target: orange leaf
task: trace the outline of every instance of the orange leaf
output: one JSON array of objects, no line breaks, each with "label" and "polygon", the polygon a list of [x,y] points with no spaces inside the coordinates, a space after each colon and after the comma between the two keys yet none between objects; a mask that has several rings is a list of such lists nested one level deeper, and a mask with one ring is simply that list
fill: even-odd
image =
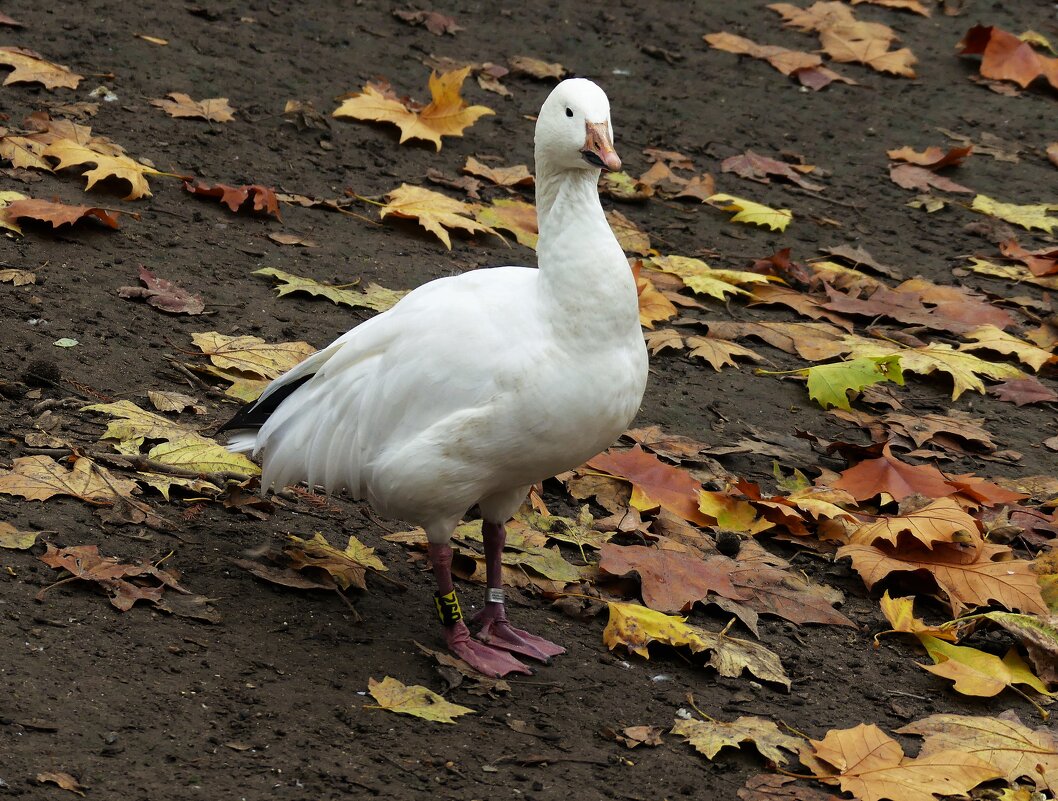
[{"label": "orange leaf", "polygon": [[121,213],[96,207],[69,205],[57,202],[35,199],[13,201],[0,210],[0,219],[14,223],[17,219],[26,218],[50,224],[54,228],[72,224],[89,217],[94,217],[107,227],[114,229],[118,228],[117,215]]},{"label": "orange leaf", "polygon": [[599,471],[628,481],[633,487],[631,505],[642,511],[660,506],[689,521],[702,526],[710,525],[713,520],[698,510],[701,485],[689,472],[665,463],[637,445],[628,450],[609,450],[588,461],[587,466]]},{"label": "orange leaf", "polygon": [[639,574],[643,603],[649,608],[664,612],[686,611],[697,601],[704,600],[710,592],[732,600],[746,600],[751,596],[732,585],[730,573],[735,564],[732,560],[721,556],[701,558],[685,552],[638,546],[623,546],[607,543],[601,547],[599,567],[603,572],[616,576],[623,576],[633,572]]},{"label": "orange leaf", "polygon": [[954,494],[957,490],[947,482],[940,471],[929,465],[912,466],[892,457],[887,444],[881,457],[863,461],[841,473],[842,478],[832,484],[834,488],[846,490],[858,501],[864,501],[884,492],[898,501],[916,493],[929,498],[941,498]]},{"label": "orange leaf", "polygon": [[253,211],[272,215],[277,219],[281,219],[275,189],[257,184],[233,186],[218,184],[211,186],[199,182],[185,181],[184,188],[193,195],[216,198],[233,212],[237,212],[248,200],[252,201]]},{"label": "orange leaf", "polygon": [[1037,77],[1044,76],[1054,88],[1058,88],[1058,60],[1040,55],[1029,44],[1013,34],[993,26],[977,25],[970,29],[959,46],[961,55],[982,55],[980,71],[982,76],[995,80],[1010,80],[1026,89]]}]

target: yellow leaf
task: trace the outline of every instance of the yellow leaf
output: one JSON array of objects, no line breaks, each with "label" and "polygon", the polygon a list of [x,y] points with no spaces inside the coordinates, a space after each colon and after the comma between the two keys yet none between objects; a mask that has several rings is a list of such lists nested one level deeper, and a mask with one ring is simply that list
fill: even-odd
[{"label": "yellow leaf", "polygon": [[1035,676],[1013,646],[1002,659],[974,648],[946,643],[927,634],[917,634],[919,639],[936,664],[919,666],[930,672],[954,681],[953,689],[965,695],[990,697],[998,694],[1005,688],[1014,684],[1025,684],[1045,695],[1050,695],[1042,681]]},{"label": "yellow leaf", "polygon": [[912,67],[918,61],[909,49],[889,50],[890,39],[884,36],[878,36],[875,32],[879,25],[854,21],[850,23],[841,23],[824,28],[819,32],[822,49],[835,61],[842,63],[852,62],[865,64],[878,71],[910,78],[917,77]]},{"label": "yellow leaf", "polygon": [[642,256],[648,255],[651,251],[651,244],[649,236],[638,228],[634,222],[616,210],[609,210],[604,213],[619,244],[626,253],[631,253]]},{"label": "yellow leaf", "polygon": [[229,105],[228,98],[211,98],[195,101],[187,94],[178,92],[168,93],[167,99],[149,99],[150,104],[163,110],[171,116],[177,118],[196,118],[203,119],[213,122],[224,123],[232,121],[234,109]]},{"label": "yellow leaf", "polygon": [[[15,191],[0,191],[0,211],[14,201],[28,199],[27,196]],[[16,219],[8,219],[0,213],[0,229],[6,229],[18,234],[22,233],[21,229]],[[1,151],[0,155],[4,155]],[[1,145],[3,140],[0,140]]]},{"label": "yellow leaf", "polygon": [[0,522],[0,548],[20,550],[24,550],[28,549],[34,545],[40,533],[37,531],[21,531],[15,528],[12,524],[5,522]]},{"label": "yellow leaf", "polygon": [[272,379],[286,372],[316,351],[310,344],[300,341],[271,344],[260,338],[246,335],[232,337],[213,332],[191,334],[194,343],[217,367],[234,370]]},{"label": "yellow leaf", "polygon": [[467,714],[473,714],[475,710],[451,703],[427,688],[417,685],[405,685],[396,679],[386,676],[380,683],[369,677],[369,691],[381,708],[391,711],[441,723],[455,723],[455,718]]},{"label": "yellow leaf", "polygon": [[779,749],[784,749],[796,754],[805,742],[802,738],[783,733],[773,721],[754,716],[741,716],[734,721],[728,722],[709,720],[677,719],[670,732],[685,738],[697,751],[710,760],[725,746],[740,748],[743,742],[752,742],[764,758],[778,765],[785,765],[789,758]]},{"label": "yellow leaf", "polygon": [[1006,279],[1018,283],[1028,283],[1054,290],[1058,290],[1058,275],[1035,276],[1027,267],[1020,265],[998,265],[983,259],[971,256],[968,268],[974,273]]},{"label": "yellow leaf", "polygon": [[175,486],[183,488],[193,493],[212,496],[220,494],[223,490],[211,482],[204,479],[183,477],[151,472],[138,472],[135,479],[155,489],[169,502],[171,488]]},{"label": "yellow leaf", "polygon": [[539,237],[538,223],[535,206],[530,203],[514,199],[496,199],[491,205],[479,206],[474,210],[475,219],[481,224],[511,232],[519,243],[535,250]]},{"label": "yellow leaf", "polygon": [[785,685],[789,689],[790,683],[777,656],[759,644],[712,632],[687,623],[685,618],[661,613],[636,604],[608,602],[609,621],[603,633],[603,641],[611,650],[620,644],[644,658],[649,658],[648,645],[654,641],[676,647],[687,645],[693,653],[707,651],[712,652],[707,664],[715,668],[724,677],[738,677],[744,668],[759,678]]},{"label": "yellow leaf", "polygon": [[309,567],[325,570],[343,590],[347,590],[352,586],[366,590],[365,575],[365,568],[371,568],[381,572],[388,571],[373,549],[363,544],[353,536],[350,536],[345,550],[340,550],[332,545],[317,531],[311,540],[306,540],[293,535],[287,535],[291,545],[284,548],[284,553],[291,561],[293,567],[298,570]]},{"label": "yellow leaf", "polygon": [[662,329],[658,330],[646,332],[645,337],[646,343],[653,356],[666,349],[680,349],[684,347],[684,341],[680,334],[674,329]]},{"label": "yellow leaf", "polygon": [[86,457],[78,457],[69,471],[50,457],[42,455],[15,458],[11,471],[0,471],[0,493],[16,495],[32,500],[42,501],[57,495],[69,495],[94,504],[110,504],[137,491],[135,481],[117,478],[103,467],[96,464]]},{"label": "yellow leaf", "polygon": [[701,490],[699,494],[699,510],[715,520],[718,528],[747,533],[752,535],[774,527],[774,523],[757,516],[756,508],[746,501],[737,499],[722,492]]},{"label": "yellow leaf", "polygon": [[987,349],[1008,355],[1015,355],[1019,361],[1032,367],[1034,371],[1038,372],[1042,366],[1055,360],[1055,356],[1049,351],[1022,340],[1001,330],[997,327],[989,324],[978,327],[962,335],[966,339],[975,340],[974,344],[963,343],[959,349],[963,351],[983,349]]},{"label": "yellow leaf", "polygon": [[878,639],[882,634],[895,633],[928,634],[944,640],[954,642],[957,638],[954,630],[930,626],[921,619],[914,616],[913,611],[914,597],[905,597],[891,598],[887,589],[880,600],[881,610],[893,628],[875,635],[874,640],[876,648],[878,644]]},{"label": "yellow leaf", "polygon": [[49,89],[64,88],[76,89],[83,77],[63,66],[46,61],[41,55],[31,50],[15,47],[0,47],[0,63],[12,67],[14,71],[7,76],[2,84],[7,85],[15,83],[40,83]]},{"label": "yellow leaf", "polygon": [[144,34],[134,34],[135,37],[158,46],[165,46],[169,43],[167,39]]},{"label": "yellow leaf", "polygon": [[253,272],[252,274],[275,278],[281,284],[275,288],[279,297],[296,292],[302,292],[315,296],[322,296],[337,304],[342,304],[353,307],[369,308],[379,312],[387,310],[397,303],[408,292],[397,290],[391,290],[372,283],[362,290],[358,289],[348,289],[297,276],[287,272],[273,268],[264,268]]},{"label": "yellow leaf", "polygon": [[214,440],[195,434],[189,434],[157,445],[146,454],[149,459],[187,470],[203,473],[232,473],[251,476],[260,474],[260,468],[241,453],[232,453]]},{"label": "yellow leaf", "polygon": [[718,372],[726,365],[737,367],[734,357],[743,357],[759,362],[765,360],[758,353],[746,347],[727,340],[712,337],[688,336],[685,341],[690,356],[700,358],[706,361]]},{"label": "yellow leaf", "polygon": [[36,781],[41,784],[48,783],[52,783],[63,789],[81,796],[85,796],[84,790],[89,788],[85,785],[81,784],[77,779],[70,774],[65,772],[46,772],[36,774]]},{"label": "yellow leaf", "polygon": [[794,217],[789,209],[774,209],[759,203],[726,194],[718,193],[707,198],[706,202],[728,212],[738,212],[731,218],[731,222],[740,222],[769,228],[774,231],[784,231]]},{"label": "yellow leaf", "polygon": [[260,396],[272,380],[233,370],[222,369],[210,364],[204,365],[192,364],[185,366],[193,370],[210,375],[231,383],[224,391],[224,394],[247,403],[254,401]]},{"label": "yellow leaf", "polygon": [[970,209],[1018,225],[1026,229],[1041,229],[1053,234],[1054,226],[1058,226],[1058,216],[1051,216],[1049,212],[1058,211],[1058,204],[1036,204],[1022,205],[1000,202],[982,194],[974,196]]},{"label": "yellow leaf", "polygon": [[387,194],[389,202],[379,211],[382,219],[390,215],[417,220],[421,226],[438,237],[451,250],[451,242],[447,228],[459,228],[472,233],[481,232],[500,235],[492,228],[466,216],[476,211],[474,207],[437,192],[417,186],[404,184]]},{"label": "yellow leaf", "polygon": [[182,393],[170,391],[159,391],[149,390],[147,394],[149,399],[156,409],[160,411],[167,411],[180,413],[189,408],[196,414],[201,415],[206,413],[206,409],[192,397]]},{"label": "yellow leaf", "polygon": [[883,541],[896,545],[900,534],[907,532],[930,549],[935,542],[970,542],[979,537],[977,520],[963,510],[957,502],[950,498],[939,498],[918,510],[905,515],[888,517],[884,516],[873,522],[859,527],[854,531],[850,539],[852,543],[873,544]]},{"label": "yellow leaf", "polygon": [[110,439],[117,440],[116,449],[123,453],[130,454],[138,453],[145,439],[169,440],[194,433],[191,429],[162,416],[142,409],[130,401],[122,400],[113,403],[103,404],[93,404],[81,408],[86,411],[93,411],[108,414],[119,419],[110,422],[101,439]]},{"label": "yellow leaf", "polygon": [[810,740],[811,750],[802,749],[801,762],[816,774],[820,781],[840,785],[841,789],[859,799],[905,801],[937,801],[936,795],[963,795],[978,784],[1000,776],[1001,772],[992,765],[977,757],[959,750],[946,750],[913,759],[907,758],[899,744],[873,724],[861,724],[849,729],[829,731],[822,741]]},{"label": "yellow leaf", "polygon": [[[15,287],[36,283],[36,274],[29,271],[18,269],[0,269],[0,282],[11,282]],[[0,207],[2,207],[3,195],[6,193],[0,192]],[[4,220],[0,217],[0,227],[4,227]]]},{"label": "yellow leaf", "polygon": [[[42,156],[58,159],[55,169],[63,169],[69,167],[95,163],[96,167],[84,173],[87,183],[85,191],[91,189],[98,181],[109,178],[116,178],[130,183],[131,191],[124,199],[131,200],[152,195],[145,176],[162,174],[157,170],[135,161],[123,153],[117,152],[104,152],[95,140],[87,144],[69,139],[59,139],[47,146]],[[106,149],[113,151],[113,146]]]},{"label": "yellow leaf", "polygon": [[484,178],[499,186],[510,187],[520,185],[532,186],[535,178],[525,165],[516,165],[508,167],[490,167],[481,163],[471,155],[462,169],[465,173]]},{"label": "yellow leaf", "polygon": [[660,292],[649,278],[639,274],[636,278],[638,294],[639,319],[642,326],[652,329],[655,322],[668,320],[676,316],[678,312],[675,306],[665,295]]},{"label": "yellow leaf", "polygon": [[749,296],[748,291],[738,288],[738,284],[766,283],[774,279],[768,276],[753,272],[712,268],[702,260],[683,256],[669,255],[645,259],[643,265],[648,269],[675,275],[681,279],[685,285],[697,293],[724,300],[728,294]]},{"label": "yellow leaf", "polygon": [[1013,783],[1022,778],[1030,778],[1039,790],[1058,791],[1058,738],[1046,728],[1032,729],[1022,723],[1013,711],[1007,710],[996,716],[969,716],[954,714],[935,714],[907,725],[896,731],[902,734],[913,734],[925,737],[920,755],[928,756],[939,751],[956,749],[980,757],[1001,771],[1006,781]]},{"label": "yellow leaf", "polygon": [[461,69],[441,74],[431,73],[429,84],[432,101],[419,112],[411,110],[398,100],[387,97],[370,85],[365,86],[362,93],[347,99],[333,112],[333,116],[392,123],[401,129],[400,144],[412,138],[430,141],[440,150],[442,136],[462,136],[465,129],[475,123],[481,116],[495,114],[493,110],[483,106],[468,106],[459,93],[470,69],[468,65]]}]

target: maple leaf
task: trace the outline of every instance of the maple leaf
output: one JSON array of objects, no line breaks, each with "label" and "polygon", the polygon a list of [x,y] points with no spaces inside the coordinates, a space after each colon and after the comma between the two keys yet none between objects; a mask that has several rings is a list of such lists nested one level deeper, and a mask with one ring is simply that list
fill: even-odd
[{"label": "maple leaf", "polygon": [[535,250],[539,239],[538,219],[534,205],[521,200],[511,199],[497,199],[489,205],[479,206],[474,209],[474,216],[477,221],[491,230],[497,228],[511,232],[519,243]]},{"label": "maple leaf", "polygon": [[94,168],[83,173],[87,181],[85,191],[90,190],[98,181],[113,178],[125,181],[130,185],[130,192],[123,200],[129,200],[153,196],[145,176],[167,174],[132,159],[117,146],[102,139],[92,139],[86,142],[65,138],[58,138],[51,142],[42,153],[43,157],[57,159],[55,170],[95,163]]},{"label": "maple leaf", "polygon": [[548,80],[561,81],[568,73],[565,67],[558,63],[551,63],[535,58],[527,56],[516,55],[507,59],[513,71],[524,74],[539,80]]},{"label": "maple leaf", "polygon": [[184,189],[197,196],[216,198],[232,212],[236,214],[245,203],[251,202],[253,211],[273,216],[277,219],[281,219],[277,196],[274,189],[258,184],[231,186],[218,183],[212,186],[196,181],[184,181]]},{"label": "maple leaf", "polygon": [[796,754],[804,742],[803,738],[783,733],[773,721],[755,716],[741,716],[733,721],[679,719],[675,721],[671,733],[684,737],[697,751],[711,761],[724,746],[739,748],[743,742],[752,742],[764,758],[777,765],[787,764],[788,758],[780,749]]},{"label": "maple leaf", "polygon": [[936,542],[961,542],[976,541],[979,537],[978,521],[961,509],[958,503],[950,498],[944,497],[933,501],[922,508],[904,515],[884,517],[859,527],[851,534],[850,541],[859,544],[876,544],[884,541],[896,546],[901,534],[907,533],[929,549]]},{"label": "maple leaf", "polygon": [[947,714],[935,714],[909,724],[896,731],[902,734],[912,734],[925,737],[920,755],[927,756],[940,751],[957,749],[980,757],[1000,770],[1007,781],[1012,783],[1023,778],[1031,779],[1040,790],[1058,790],[1058,739],[1046,728],[1032,729],[1022,723],[1013,710],[1005,710],[994,717]]},{"label": "maple leaf", "polygon": [[810,398],[818,402],[823,409],[834,406],[851,411],[847,394],[849,390],[859,392],[866,387],[889,381],[901,386],[904,384],[899,354],[883,357],[863,357],[839,363],[819,365],[795,371],[807,377],[807,385]]},{"label": "maple leaf", "polygon": [[720,168],[722,172],[732,172],[743,178],[764,183],[770,183],[770,176],[781,177],[802,188],[811,191],[821,191],[826,187],[805,180],[802,176],[802,172],[788,163],[760,155],[748,149],[745,153],[727,158],[721,164]]},{"label": "maple leaf", "polygon": [[909,49],[889,50],[889,46],[892,40],[890,36],[879,35],[877,24],[855,22],[833,25],[819,31],[822,49],[835,61],[842,63],[862,63],[878,71],[910,78],[916,77],[913,66],[918,60]]},{"label": "maple leaf", "polygon": [[887,154],[890,159],[902,161],[934,170],[947,166],[960,164],[973,153],[973,145],[952,148],[946,151],[939,147],[931,146],[920,152],[906,146],[898,149],[888,150]]},{"label": "maple leaf", "polygon": [[167,418],[142,409],[131,401],[122,400],[111,403],[86,405],[81,410],[103,413],[119,418],[110,422],[101,439],[108,440],[116,440],[115,449],[122,453],[131,454],[138,453],[145,439],[162,440],[174,439],[195,433],[189,428]]},{"label": "maple leaf", "polygon": [[1028,376],[1023,378],[1010,380],[1003,383],[989,388],[988,393],[1002,401],[1011,402],[1018,406],[1028,405],[1034,403],[1046,403],[1058,401],[1058,393],[1043,384],[1034,377]]},{"label": "maple leaf", "polygon": [[712,525],[720,529],[745,533],[751,536],[774,527],[774,523],[758,516],[756,508],[749,502],[735,498],[726,493],[701,490],[699,494],[699,509],[714,521]]},{"label": "maple leaf", "polygon": [[472,233],[483,232],[500,236],[494,229],[466,216],[474,211],[474,207],[439,193],[417,186],[402,183],[401,186],[385,195],[389,201],[380,211],[380,217],[384,219],[390,215],[402,218],[416,219],[423,228],[438,237],[451,250],[451,241],[447,228],[458,228]]},{"label": "maple leaf", "polygon": [[637,270],[636,279],[638,294],[639,319],[642,326],[652,330],[654,322],[664,321],[676,316],[678,312],[672,301],[659,291],[651,280]]},{"label": "maple leaf", "polygon": [[[26,195],[13,191],[0,191],[0,228],[8,230],[20,235],[23,233],[17,222],[17,218],[8,218],[7,214],[5,210],[12,202],[29,199]],[[14,271],[11,271],[10,275],[14,276]],[[4,274],[10,273],[5,269]],[[14,278],[7,279],[14,282]]]},{"label": "maple leaf", "polygon": [[703,39],[713,48],[733,53],[746,55],[767,61],[771,66],[785,75],[795,77],[804,85],[817,92],[836,80],[853,85],[857,83],[824,66],[822,58],[817,54],[791,50],[782,47],[770,45],[762,45],[745,38],[724,32],[703,35]]},{"label": "maple leaf", "polygon": [[1058,275],[1036,276],[1027,268],[1015,265],[999,265],[977,257],[971,257],[967,268],[974,273],[1005,279],[1015,283],[1027,283],[1054,290],[1058,289]]},{"label": "maple leaf", "polygon": [[269,343],[260,338],[244,335],[232,337],[215,332],[191,333],[192,341],[217,367],[249,373],[269,379],[273,379],[286,372],[315,352],[315,348],[305,342]]},{"label": "maple leaf", "polygon": [[1020,246],[1016,239],[1010,239],[1000,243],[999,248],[1004,256],[1020,261],[1026,265],[1035,276],[1044,276],[1058,272],[1058,248],[1045,248],[1041,250],[1029,251]]},{"label": "maple leaf", "polygon": [[[101,556],[96,545],[73,546],[60,549],[48,542],[46,552],[38,559],[56,569],[64,569],[74,578],[99,584],[109,595],[113,606],[124,612],[132,608],[136,601],[143,600],[156,604],[160,601],[165,588],[170,588],[184,594],[190,594],[178,582],[174,575],[149,563],[132,564],[123,562],[116,557]],[[128,580],[132,578],[143,579],[147,577],[155,579],[158,583],[153,586],[144,586]],[[43,600],[44,593],[54,585],[48,585],[37,594],[36,600]]]},{"label": "maple leaf", "polygon": [[1025,684],[1045,695],[1050,695],[1041,680],[1035,676],[1013,646],[1002,659],[994,655],[974,648],[946,643],[927,634],[917,634],[918,638],[934,661],[934,665],[918,665],[933,674],[950,679],[954,682],[953,689],[965,695],[991,697],[1016,684]]},{"label": "maple leaf", "polygon": [[701,483],[686,471],[665,463],[637,445],[627,450],[609,450],[588,461],[587,467],[627,481],[632,484],[631,506],[641,511],[646,511],[660,506],[697,525],[708,525],[711,520],[698,509]]},{"label": "maple leaf", "polygon": [[147,454],[147,459],[198,473],[230,473],[243,476],[253,476],[261,474],[260,468],[244,454],[231,452],[224,446],[211,439],[194,433],[176,437],[153,447]]},{"label": "maple leaf", "polygon": [[117,217],[121,212],[96,207],[69,205],[52,201],[26,198],[13,200],[0,207],[0,226],[19,232],[17,221],[21,219],[29,219],[48,224],[55,228],[74,224],[82,220],[93,218],[109,228],[114,229],[119,228]]},{"label": "maple leaf", "polygon": [[1025,40],[997,27],[977,25],[970,29],[959,44],[961,55],[982,55],[980,70],[982,76],[995,80],[1007,80],[1015,82],[1024,89],[1039,77],[1045,77],[1054,88],[1058,88],[1058,60],[1040,55]]},{"label": "maple leaf", "polygon": [[851,332],[854,324],[845,317],[831,310],[830,305],[819,298],[787,287],[768,284],[757,284],[752,287],[752,298],[747,305],[766,305],[775,304],[784,305],[798,312],[798,314],[815,320],[824,319]]},{"label": "maple leaf", "polygon": [[963,795],[979,784],[1002,775],[997,768],[976,756],[955,749],[940,751],[913,759],[906,757],[900,745],[873,724],[860,724],[850,729],[830,730],[823,740],[810,740],[811,752],[807,747],[801,751],[801,761],[823,782],[840,785],[841,789],[860,799],[902,801],[936,801],[936,795]]},{"label": "maple leaf", "polygon": [[984,606],[994,602],[1008,609],[1046,615],[1046,609],[1031,563],[1010,558],[1011,550],[1007,546],[979,541],[971,546],[938,544],[932,549],[921,546],[903,544],[899,546],[851,544],[841,546],[837,553],[838,558],[848,557],[869,589],[893,573],[922,571],[931,575],[939,588],[947,597],[954,614],[960,614],[969,606]]},{"label": "maple leaf", "polygon": [[741,337],[756,337],[787,353],[795,353],[806,360],[817,361],[836,357],[847,351],[841,341],[844,334],[840,329],[826,323],[746,322],[705,320],[710,335],[729,340]]},{"label": "maple leaf", "polygon": [[47,145],[34,134],[26,136],[8,133],[4,129],[0,129],[0,158],[8,160],[15,169],[37,169],[52,172],[51,164],[43,158],[43,153]]},{"label": "maple leaf", "polygon": [[849,262],[854,268],[867,267],[874,271],[886,276],[897,279],[902,277],[901,271],[897,268],[879,263],[864,247],[843,245],[835,247],[820,248],[821,252]]},{"label": "maple leaf", "polygon": [[700,358],[707,362],[718,372],[725,365],[737,367],[734,357],[743,357],[757,362],[766,361],[761,355],[746,347],[730,341],[709,336],[704,337],[696,336],[690,336],[685,338],[683,342],[689,351],[690,356]]},{"label": "maple leaf", "polygon": [[379,707],[390,711],[440,723],[454,724],[459,716],[476,713],[473,709],[449,702],[427,688],[419,685],[405,685],[396,679],[387,676],[380,682],[370,678],[368,684],[369,692],[378,703]]},{"label": "maple leaf", "polygon": [[15,458],[11,471],[0,471],[0,493],[16,495],[32,500],[44,501],[56,495],[69,495],[94,505],[109,505],[137,491],[135,481],[116,478],[107,470],[86,457],[80,457],[73,461],[70,471],[48,456],[37,455]]},{"label": "maple leaf", "polygon": [[969,350],[986,349],[1009,355],[1015,355],[1023,364],[1027,364],[1037,372],[1046,364],[1058,359],[1051,351],[1033,345],[1005,332],[993,325],[984,325],[963,334],[966,339],[975,340],[975,344],[961,344],[959,350]]},{"label": "maple leaf", "polygon": [[902,188],[927,193],[934,189],[942,191],[960,193],[974,193],[975,190],[971,189],[938,174],[929,169],[911,164],[895,164],[890,166],[889,171],[890,179]]},{"label": "maple leaf", "polygon": [[763,680],[781,684],[789,688],[790,683],[777,656],[759,644],[712,632],[687,623],[683,617],[667,615],[635,604],[608,602],[609,620],[603,634],[603,641],[611,650],[620,645],[645,658],[649,658],[648,645],[653,641],[677,647],[687,645],[694,654],[709,650],[710,656],[707,664],[715,668],[722,677],[739,677],[744,669]]},{"label": "maple leaf", "polygon": [[793,219],[792,212],[788,209],[774,209],[758,203],[723,193],[718,193],[706,199],[709,204],[728,212],[736,212],[731,219],[732,222],[740,222],[768,228],[774,231],[784,231]]},{"label": "maple leaf", "polygon": [[144,287],[127,286],[118,288],[118,296],[124,298],[142,298],[150,305],[167,312],[194,315],[201,314],[204,310],[204,302],[200,296],[192,294],[173,282],[158,277],[141,265],[139,265],[139,278]]},{"label": "maple leaf", "polygon": [[747,291],[740,288],[739,284],[767,283],[777,279],[754,272],[711,268],[706,262],[695,258],[673,255],[665,255],[643,260],[643,266],[650,270],[667,273],[678,276],[685,285],[696,293],[724,300],[730,295],[749,295]]},{"label": "maple leaf", "polygon": [[960,618],[959,623],[983,619],[997,623],[1017,638],[1025,646],[1030,660],[1033,664],[1040,678],[1047,684],[1058,684],[1058,615],[1045,619],[1037,616],[998,611],[993,611]]},{"label": "maple leaf", "polygon": [[3,86],[15,83],[40,83],[48,89],[63,88],[76,89],[83,76],[76,74],[64,66],[48,62],[44,57],[32,50],[16,47],[0,47],[0,63],[13,68],[12,72],[3,80]]},{"label": "maple leaf", "polygon": [[367,590],[365,578],[367,568],[382,572],[388,570],[375,553],[373,548],[367,547],[353,536],[349,537],[346,548],[342,551],[332,545],[317,531],[311,540],[306,540],[293,535],[288,535],[289,543],[283,547],[283,554],[293,568],[300,571],[309,568],[326,572],[342,590],[347,590],[352,586],[362,590]]},{"label": "maple leaf", "polygon": [[466,29],[456,23],[454,18],[435,11],[429,11],[409,9],[393,9],[393,15],[411,25],[417,25],[425,27],[429,32],[437,36],[448,34],[454,36],[458,31]]},{"label": "maple leaf", "polygon": [[177,118],[195,118],[204,119],[211,122],[224,123],[232,121],[234,109],[229,105],[228,98],[212,98],[195,101],[187,93],[173,92],[167,95],[167,99],[149,99],[150,104],[163,110],[171,116]]},{"label": "maple leaf", "polygon": [[342,304],[352,307],[368,308],[381,312],[393,307],[407,292],[398,290],[390,290],[373,283],[368,284],[364,289],[348,289],[344,287],[318,282],[313,279],[301,277],[273,268],[265,268],[255,271],[251,274],[274,278],[281,283],[276,288],[279,297],[298,292],[324,297],[336,304]]},{"label": "maple leaf", "polygon": [[746,600],[751,596],[735,588],[731,581],[730,572],[734,564],[728,557],[718,556],[699,559],[678,551],[638,546],[620,546],[607,543],[601,549],[599,567],[604,573],[620,577],[634,572],[639,576],[643,603],[651,609],[663,612],[688,611],[696,601],[703,601],[710,592],[732,600]]},{"label": "maple leaf", "polygon": [[1050,234],[1058,224],[1058,216],[1053,216],[1049,214],[1058,210],[1058,204],[1035,204],[1023,205],[1001,202],[980,193],[974,197],[970,209],[1022,227],[1029,230],[1040,229]]},{"label": "maple leaf", "polygon": [[891,633],[927,634],[945,640],[953,642],[958,638],[953,629],[945,629],[928,625],[922,619],[915,617],[913,613],[914,597],[904,597],[892,598],[886,590],[879,602],[884,615],[893,628],[879,633],[874,636],[874,643],[877,648],[879,636]]},{"label": "maple leaf", "polygon": [[832,487],[848,491],[858,501],[864,501],[884,492],[897,502],[916,493],[929,498],[940,498],[954,494],[957,490],[950,485],[940,471],[929,465],[912,466],[891,455],[887,444],[881,457],[862,461],[841,473],[840,479],[831,483]]},{"label": "maple leaf", "polygon": [[644,201],[656,194],[653,187],[623,171],[605,172],[600,176],[599,192],[622,202],[639,202]]},{"label": "maple leaf", "polygon": [[640,255],[647,255],[651,252],[652,248],[649,236],[637,227],[635,223],[616,210],[611,209],[604,214],[621,248],[627,253],[632,253]]},{"label": "maple leaf", "polygon": [[469,156],[461,171],[469,174],[485,178],[496,185],[504,187],[512,187],[521,185],[530,186],[534,185],[534,177],[525,165],[518,165],[500,168],[495,168],[482,164],[474,156]]},{"label": "maple leaf", "polygon": [[462,136],[465,129],[475,123],[481,116],[495,114],[493,110],[483,106],[468,106],[459,93],[470,70],[468,66],[461,69],[439,75],[431,71],[429,86],[432,98],[430,103],[420,111],[411,110],[399,100],[384,95],[371,85],[366,85],[362,93],[346,99],[333,113],[334,117],[393,123],[401,129],[400,143],[413,139],[432,141],[440,151],[442,136]]},{"label": "maple leaf", "polygon": [[8,522],[0,522],[0,548],[20,550],[26,550],[32,547],[36,542],[41,532],[37,531],[20,531]]}]

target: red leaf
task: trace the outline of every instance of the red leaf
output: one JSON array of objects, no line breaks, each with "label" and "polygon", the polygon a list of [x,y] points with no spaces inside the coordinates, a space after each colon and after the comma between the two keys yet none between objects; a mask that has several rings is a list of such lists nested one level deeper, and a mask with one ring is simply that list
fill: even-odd
[{"label": "red leaf", "polygon": [[887,445],[881,457],[864,461],[843,472],[840,479],[832,484],[834,488],[846,490],[858,501],[870,499],[882,492],[889,493],[897,502],[916,493],[932,499],[945,497],[956,493],[957,489],[947,482],[943,474],[934,467],[927,465],[914,466],[900,461],[892,456]]},{"label": "red leaf", "polygon": [[277,219],[281,219],[278,202],[274,189],[256,184],[233,186],[218,184],[211,186],[196,182],[185,181],[184,188],[188,191],[198,196],[217,198],[233,212],[237,212],[248,200],[252,200],[253,211],[272,215]]},{"label": "red leaf", "polygon": [[699,511],[699,495],[701,484],[688,472],[665,463],[636,445],[632,449],[620,451],[609,450],[588,461],[587,465],[594,469],[628,481],[633,485],[632,504],[636,505],[638,492],[641,509],[650,508],[650,504],[658,505],[689,521],[702,526],[711,525],[712,519]]},{"label": "red leaf", "polygon": [[27,199],[12,201],[0,211],[0,217],[12,222],[24,217],[49,224],[54,228],[73,224],[88,217],[94,217],[109,228],[115,229],[119,227],[117,219],[118,212],[95,207],[71,205],[39,199]]}]

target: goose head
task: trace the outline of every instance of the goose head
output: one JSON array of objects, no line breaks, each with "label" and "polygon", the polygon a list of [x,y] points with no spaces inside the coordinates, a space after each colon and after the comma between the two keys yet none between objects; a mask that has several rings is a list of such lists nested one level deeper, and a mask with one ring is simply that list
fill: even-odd
[{"label": "goose head", "polygon": [[600,170],[615,171],[620,169],[621,161],[614,150],[612,126],[607,96],[599,86],[587,79],[567,79],[558,84],[545,101],[538,116],[535,137],[536,156],[537,164],[545,163],[551,169],[559,171],[576,170]]}]

